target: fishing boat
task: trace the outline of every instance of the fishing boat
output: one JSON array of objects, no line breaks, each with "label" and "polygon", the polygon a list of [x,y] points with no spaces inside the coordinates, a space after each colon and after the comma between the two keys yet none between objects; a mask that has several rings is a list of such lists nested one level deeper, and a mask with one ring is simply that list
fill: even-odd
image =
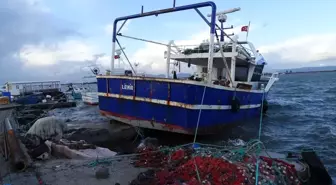
[{"label": "fishing boat", "polygon": [[[121,17],[115,19],[114,23],[111,64],[110,74],[97,76],[97,80],[99,100],[99,106],[101,114],[115,120],[138,127],[187,134],[213,134],[228,125],[237,123],[258,116],[267,110],[267,96],[271,88],[278,79],[274,75],[266,82],[260,80],[263,68],[266,63],[264,59],[251,42],[247,41],[239,41],[237,36],[228,35],[225,31],[223,26],[227,19],[227,15],[240,10],[240,7],[222,12],[217,12],[216,6],[212,1],[194,4],[147,12]],[[209,25],[209,40],[193,48],[186,46],[178,46],[172,41],[166,44],[156,42],[124,35],[120,32],[127,20],[185,10],[194,10]],[[122,75],[115,73],[116,45],[117,44],[127,60],[126,55],[117,37],[123,37],[168,46],[164,56],[166,60],[166,71],[165,78],[138,76],[129,60],[132,74],[126,72]],[[196,66],[197,70],[187,79],[178,79],[176,70],[171,71],[171,64],[181,66],[181,63]],[[210,20],[198,10],[204,7],[211,7]],[[124,22],[117,31],[117,25],[120,21]],[[216,21],[217,16],[220,23],[220,27]]]},{"label": "fishing boat", "polygon": [[68,83],[70,84],[66,84],[68,85],[68,89],[65,92],[67,95],[69,99],[76,100],[81,100],[82,98],[82,94],[83,88],[79,87],[76,86],[71,83]]},{"label": "fishing boat", "polygon": [[[91,88],[92,82],[85,82],[87,83],[83,83],[83,85],[85,89],[86,90],[81,92],[82,96],[82,100],[84,104],[96,106],[99,102],[98,98],[98,94],[97,90]],[[94,78],[94,80],[96,76],[86,76],[83,78],[87,78],[91,79]]]}]

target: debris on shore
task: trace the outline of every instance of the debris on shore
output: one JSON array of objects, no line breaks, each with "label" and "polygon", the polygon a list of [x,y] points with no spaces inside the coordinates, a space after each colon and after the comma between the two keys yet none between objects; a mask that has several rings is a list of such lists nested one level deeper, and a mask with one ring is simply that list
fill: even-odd
[{"label": "debris on shore", "polygon": [[[111,184],[152,185],[179,184],[189,185],[232,184],[270,184],[287,184],[298,185],[313,178],[312,168],[307,157],[318,159],[314,152],[309,152],[288,156],[266,151],[262,143],[258,141],[241,146],[224,147],[195,143],[171,147],[162,147],[158,139],[147,137],[134,128],[130,126],[113,122],[107,122],[96,124],[76,120],[74,121],[65,116],[50,116],[43,112],[24,110],[38,117],[29,127],[16,120],[15,115],[20,114],[12,110],[0,111],[0,118],[7,117],[11,125],[18,146],[15,151],[3,145],[3,137],[9,134],[2,134],[0,138],[0,144],[1,151],[12,158],[8,159],[16,170],[11,170],[5,158],[0,158],[0,183],[14,185],[23,184],[51,184],[55,185],[72,184]],[[318,167],[325,176],[313,177],[318,180],[330,178],[322,165]],[[8,131],[9,126],[1,125],[0,129],[5,128],[3,133],[13,133]],[[13,157],[13,153],[17,153],[19,157]],[[132,145],[126,147],[127,143]],[[23,170],[23,173],[16,173]]]},{"label": "debris on shore", "polygon": [[[75,170],[86,170],[88,173],[102,163],[97,160],[116,156],[118,153],[111,150],[105,147],[101,147],[105,143],[110,143],[110,141],[118,142],[122,143],[121,140],[130,139],[134,140],[137,133],[132,127],[123,125],[111,124],[108,122],[100,124],[94,124],[79,122],[63,117],[50,115],[50,107],[44,107],[40,109],[35,106],[31,109],[26,106],[9,104],[1,107],[0,116],[0,152],[7,156],[0,156],[0,184],[8,182],[7,184],[35,184],[41,182],[48,184],[58,184],[46,173],[50,167],[54,170],[58,170],[69,164],[74,163],[73,167],[81,167]],[[16,147],[3,146],[3,143],[8,143],[6,138],[10,135],[7,133],[11,133],[10,137],[15,136]],[[13,169],[19,166],[11,163],[13,161],[22,164],[20,169]],[[5,123],[6,118],[10,120],[11,125],[6,127]],[[14,176],[20,176],[20,180],[11,178]],[[118,180],[116,182],[125,184],[126,181]],[[15,156],[19,156],[13,160],[11,156]],[[60,184],[64,184],[64,181],[59,180]],[[105,175],[102,179],[110,177]],[[134,168],[130,164],[128,168]],[[19,171],[25,171],[22,173],[16,173]],[[12,148],[16,148],[15,151],[10,149]],[[110,168],[109,172],[114,172]],[[77,173],[78,177],[82,173]],[[57,161],[58,165],[54,165]],[[95,172],[92,172],[93,177]],[[98,163],[91,163],[95,161]]]}]

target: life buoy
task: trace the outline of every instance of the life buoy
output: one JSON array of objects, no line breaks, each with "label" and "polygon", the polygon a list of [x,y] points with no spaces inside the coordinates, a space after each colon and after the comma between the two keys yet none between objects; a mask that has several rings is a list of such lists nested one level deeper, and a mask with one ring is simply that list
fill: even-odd
[{"label": "life buoy", "polygon": [[263,113],[263,114],[267,114],[266,113],[268,109],[268,101],[265,99],[263,102],[263,111],[262,109]]},{"label": "life buoy", "polygon": [[240,109],[240,102],[237,98],[233,98],[231,101],[231,111],[234,112],[238,112]]}]

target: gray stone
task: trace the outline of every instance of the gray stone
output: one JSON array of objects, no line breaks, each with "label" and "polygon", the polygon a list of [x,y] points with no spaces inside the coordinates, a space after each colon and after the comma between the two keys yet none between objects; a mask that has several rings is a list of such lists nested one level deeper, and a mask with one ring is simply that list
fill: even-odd
[{"label": "gray stone", "polygon": [[68,122],[69,125],[67,134],[65,134],[64,138],[70,140],[78,141],[79,140],[84,140],[88,143],[99,145],[105,143],[118,142],[128,140],[133,140],[136,136],[137,134],[134,128],[128,125],[123,124],[103,122],[101,123],[96,123],[74,122]]},{"label": "gray stone", "polygon": [[61,138],[62,138],[64,131],[66,131],[67,127],[63,120],[54,116],[49,116],[51,117],[46,117],[38,119],[31,127],[26,134],[36,135],[40,137],[40,138],[44,140],[48,140],[52,139],[54,140],[58,140]]},{"label": "gray stone", "polygon": [[154,138],[153,138],[148,137],[143,140],[145,141],[143,141],[145,146],[150,147],[158,147],[159,146],[159,142],[158,139]]},{"label": "gray stone", "polygon": [[109,169],[105,167],[102,167],[97,170],[95,175],[97,179],[107,179],[109,176]]},{"label": "gray stone", "polygon": [[84,140],[89,143],[93,144],[97,144],[111,140],[110,139],[110,134],[108,130],[107,129],[95,128],[82,128],[77,130],[76,130],[73,132],[65,135],[65,137],[66,139],[75,141]]},{"label": "gray stone", "polygon": [[159,146],[159,142],[158,139],[149,137],[148,137],[143,140],[141,142],[138,147],[139,148],[147,147],[154,148],[158,147]]}]

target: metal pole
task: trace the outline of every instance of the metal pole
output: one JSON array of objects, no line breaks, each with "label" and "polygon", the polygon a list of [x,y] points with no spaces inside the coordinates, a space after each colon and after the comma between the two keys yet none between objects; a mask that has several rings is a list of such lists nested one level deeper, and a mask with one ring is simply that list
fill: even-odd
[{"label": "metal pole", "polygon": [[4,131],[4,152],[5,156],[4,154],[5,158],[6,162],[8,159],[9,154],[7,153],[9,153],[8,150],[8,137],[6,129],[6,125],[4,121],[3,123],[4,129],[3,127]]},{"label": "metal pole", "polygon": [[24,156],[22,152],[21,148],[17,139],[15,135],[14,131],[8,118],[6,118],[5,121],[6,126],[6,130],[8,134],[8,143],[9,149],[11,153],[12,161],[13,164],[15,169],[21,171],[25,169],[26,168],[26,164],[24,160]]},{"label": "metal pole", "polygon": [[134,19],[142,17],[151,16],[155,15],[156,16],[160,14],[164,14],[168,13],[181,11],[198,8],[205,7],[211,7],[211,23],[210,28],[211,26],[210,37],[210,44],[212,44],[211,49],[209,52],[209,58],[208,62],[210,67],[210,71],[212,71],[213,53],[212,49],[213,49],[215,26],[216,11],[217,9],[216,4],[210,1],[206,2],[204,2],[192,4],[191,5],[179,6],[174,8],[170,8],[164,9],[148,12],[143,13],[143,7],[140,14],[136,14],[117,18],[114,21],[113,31],[112,38],[112,45],[111,66],[111,72],[113,72],[114,66],[114,57],[115,47],[117,32],[116,28],[119,21],[130,19]]},{"label": "metal pole", "polygon": [[117,32],[117,35],[119,33],[127,21],[128,20],[125,20],[120,27]]},{"label": "metal pole", "polygon": [[225,23],[221,22],[221,30],[220,41],[223,42],[224,42],[224,24]]},{"label": "metal pole", "polygon": [[248,35],[250,28],[250,20],[247,28],[246,40],[247,42],[248,36]]},{"label": "metal pole", "polygon": [[113,74],[114,67],[114,63],[115,57],[114,59],[115,53],[115,41],[112,41],[112,49],[111,60],[111,64],[110,71],[111,69],[111,74]]},{"label": "metal pole", "polygon": [[166,68],[166,78],[169,78],[170,74],[169,76],[170,68],[170,60],[171,50],[171,46],[173,42],[174,41],[170,41],[167,47],[168,49],[167,48],[167,53]]},{"label": "metal pole", "polygon": [[168,46],[168,44],[166,44],[162,43],[149,40],[138,38],[124,35],[120,34],[116,34],[119,36],[131,39],[142,41],[151,43],[165,46]]},{"label": "metal pole", "polygon": [[130,66],[134,74],[136,75],[136,73],[133,67],[126,54],[122,48],[122,47],[118,40],[116,40],[118,45],[119,45],[120,49],[124,55]]},{"label": "metal pole", "polygon": [[233,81],[231,75],[231,73],[228,67],[224,54],[223,50],[223,46],[220,41],[216,32],[216,37],[218,44],[220,48],[220,53],[222,57],[224,64],[225,67],[228,74],[227,75],[229,78],[231,88],[232,86],[233,88]]},{"label": "metal pole", "polygon": [[208,82],[206,83],[211,84],[212,82],[212,75],[213,59],[214,37],[214,36],[216,32],[215,28],[216,24],[216,6],[215,4],[212,8],[211,20],[210,25],[210,37],[209,50],[208,67],[208,76],[207,74],[208,80],[207,78]]}]

